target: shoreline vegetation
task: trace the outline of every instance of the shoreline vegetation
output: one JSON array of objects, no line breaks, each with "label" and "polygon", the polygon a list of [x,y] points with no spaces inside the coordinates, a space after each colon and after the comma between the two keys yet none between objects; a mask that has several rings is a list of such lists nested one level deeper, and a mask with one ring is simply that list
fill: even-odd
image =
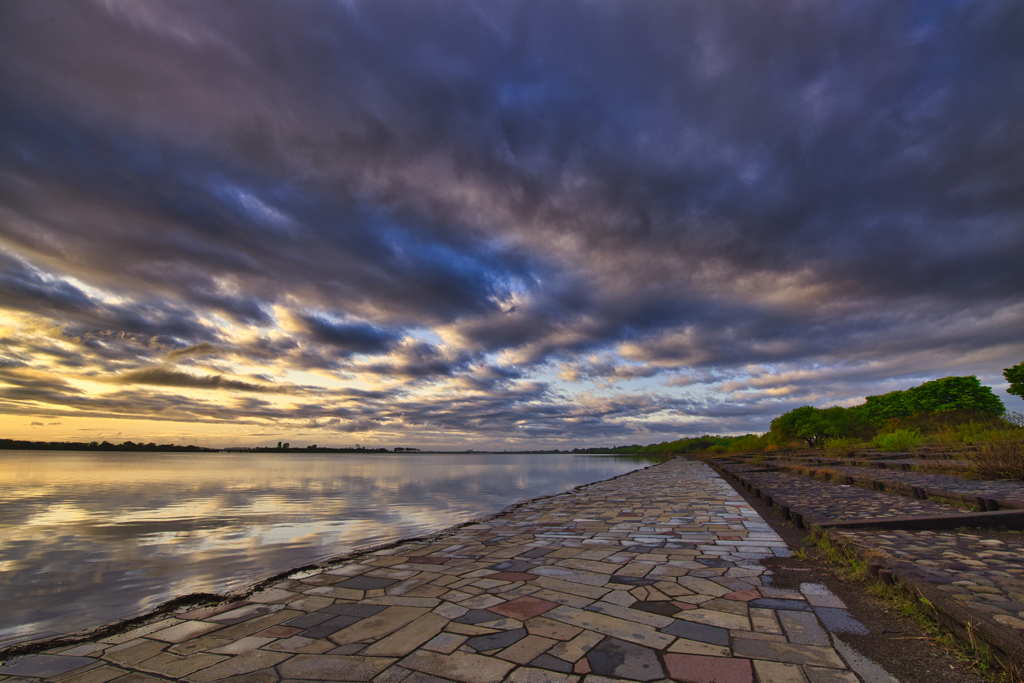
[{"label": "shoreline vegetation", "polygon": [[[636,445],[605,448],[574,449],[574,453],[638,455],[767,453],[817,449],[832,457],[852,456],[867,450],[886,452],[912,452],[923,446],[940,451],[946,456],[969,460],[978,474],[994,478],[1024,478],[1024,414],[1006,411],[1005,406],[989,387],[980,384],[976,376],[953,376],[932,381],[904,390],[866,398],[864,403],[850,407],[819,408],[807,405],[793,409],[773,419],[767,433],[736,436],[706,435],[645,446]],[[1008,393],[1024,397],[1024,362],[1005,370],[1003,374],[1010,383]]]}]

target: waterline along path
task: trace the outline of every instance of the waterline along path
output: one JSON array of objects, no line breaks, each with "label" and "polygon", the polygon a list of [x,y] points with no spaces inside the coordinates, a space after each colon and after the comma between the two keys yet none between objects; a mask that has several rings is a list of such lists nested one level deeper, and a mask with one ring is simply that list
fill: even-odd
[{"label": "waterline along path", "polygon": [[764,681],[858,682],[840,652],[845,649],[819,622],[814,609],[821,592],[772,588],[758,560],[789,553],[783,540],[707,464],[679,459],[520,506],[505,514],[437,536],[361,555],[326,569],[294,575],[240,601],[168,615],[129,632],[14,659],[0,667],[0,678],[88,683],[182,680],[193,682],[364,681],[395,683],[599,682],[612,680],[720,683]]}]

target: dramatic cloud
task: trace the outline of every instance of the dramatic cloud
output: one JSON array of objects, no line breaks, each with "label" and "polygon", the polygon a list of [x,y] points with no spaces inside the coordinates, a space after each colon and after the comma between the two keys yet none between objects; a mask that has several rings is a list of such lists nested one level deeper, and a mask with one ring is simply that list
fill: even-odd
[{"label": "dramatic cloud", "polygon": [[850,405],[869,395],[952,374],[978,374],[1014,410],[1024,406],[1004,393],[1001,369],[1024,360],[1024,50],[1024,10],[1012,1],[817,4],[800,1],[650,2],[249,2],[239,5],[97,0],[57,6],[14,0],[0,6],[0,412],[44,423],[28,433],[69,439],[90,429],[142,440],[180,439],[227,445],[272,442],[301,432],[317,443],[520,448],[651,442],[704,432],[764,431],[772,416],[798,405]]}]

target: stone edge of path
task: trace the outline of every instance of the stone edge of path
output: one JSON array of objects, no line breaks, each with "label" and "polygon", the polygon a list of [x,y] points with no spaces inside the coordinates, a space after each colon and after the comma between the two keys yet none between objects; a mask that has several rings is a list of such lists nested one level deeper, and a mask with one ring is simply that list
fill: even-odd
[{"label": "stone edge of path", "polygon": [[405,537],[384,543],[359,548],[345,554],[329,558],[320,562],[294,567],[248,585],[223,594],[209,593],[194,593],[176,597],[141,615],[71,633],[18,642],[5,647],[0,647],[0,663],[13,657],[36,653],[56,647],[71,645],[114,635],[133,629],[181,609],[244,599],[275,583],[306,571],[321,571],[382,550],[401,547],[406,544],[441,539],[454,534],[465,527],[508,516],[520,508],[558,496],[572,493],[661,465],[679,456],[671,455],[660,461],[611,477],[586,483],[555,493],[517,501],[492,514],[479,517],[426,534],[410,537]]},{"label": "stone edge of path", "polygon": [[[868,564],[872,575],[886,583],[900,581],[930,603],[938,620],[960,638],[971,644],[978,638],[993,648],[995,656],[1011,671],[1024,672],[1024,648],[1020,637],[1010,630],[988,620],[979,620],[975,614],[959,605],[941,591],[937,590],[926,577],[888,562],[873,553],[871,548],[866,548],[854,543],[837,532],[846,529],[870,529],[949,530],[967,525],[997,527],[1006,526],[1002,519],[1011,518],[1024,524],[1024,511],[1001,511],[966,515],[893,518],[882,520],[859,522],[804,523],[802,515],[796,514],[789,518],[794,526],[825,536],[830,542]],[[729,483],[746,488],[756,495],[761,496],[759,488],[750,485],[742,478],[745,472],[733,473],[724,470],[719,463],[705,461]]]},{"label": "stone edge of path", "polygon": [[[926,487],[916,487],[909,484],[865,477],[846,476],[847,484],[893,493],[915,498],[925,498],[929,497],[944,498],[957,501],[965,505],[974,505],[977,512],[1004,510],[1017,510],[1024,514],[1024,501],[978,496],[972,496],[958,492]],[[815,472],[823,472],[828,470],[828,465],[781,464],[774,467],[760,470],[766,472],[779,471],[806,476],[816,477]]]}]

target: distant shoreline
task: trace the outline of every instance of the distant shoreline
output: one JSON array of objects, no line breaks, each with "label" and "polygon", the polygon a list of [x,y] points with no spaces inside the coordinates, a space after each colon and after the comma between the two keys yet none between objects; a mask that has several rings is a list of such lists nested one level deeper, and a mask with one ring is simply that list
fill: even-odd
[{"label": "distant shoreline", "polygon": [[332,453],[345,454],[454,454],[535,454],[580,455],[615,455],[628,456],[636,454],[615,453],[613,449],[577,449],[571,450],[549,449],[534,449],[510,451],[480,450],[423,450],[405,447],[388,448],[342,447],[242,447],[212,448],[190,445],[164,444],[160,445],[125,442],[121,444],[112,444],[108,442],[49,442],[0,439],[0,450],[78,451],[87,452],[142,452],[165,453],[169,452],[246,453],[328,454]]}]

